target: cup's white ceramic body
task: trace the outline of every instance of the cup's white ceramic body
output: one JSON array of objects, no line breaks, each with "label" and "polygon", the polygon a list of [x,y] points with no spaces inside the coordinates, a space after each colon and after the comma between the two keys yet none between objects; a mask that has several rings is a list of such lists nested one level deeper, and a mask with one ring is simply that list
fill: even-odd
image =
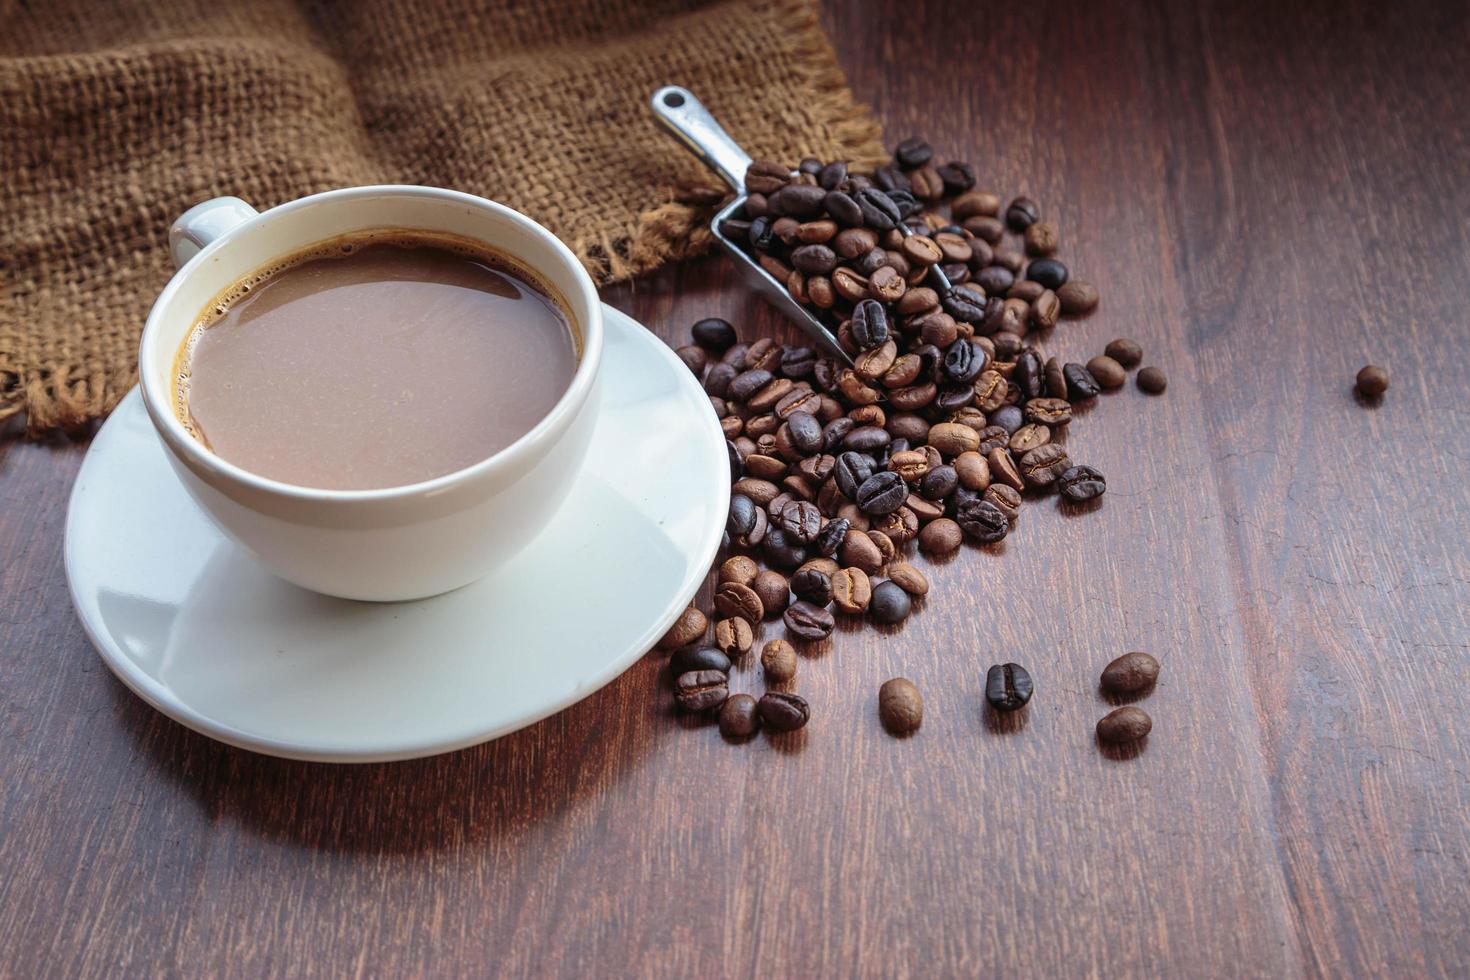
[{"label": "cup's white ceramic body", "polygon": [[[278,576],[303,587],[338,597],[379,601],[421,598],[464,586],[513,558],[552,518],[582,466],[594,424],[603,341],[602,309],[592,281],[570,250],[546,229],[511,209],[471,195],[443,189],[392,185],[352,188],[313,195],[258,213],[237,198],[222,198],[196,206],[178,220],[169,233],[174,259],[181,267],[155,303],[144,328],[140,351],[140,387],[147,411],[183,484],[214,521]],[[238,280],[284,256],[341,235],[376,229],[401,229],[466,237],[515,257],[544,278],[565,299],[579,335],[581,357],[568,389],[544,419],[508,448],[466,469],[413,485],[377,490],[336,491],[293,486],[250,473],[215,455],[189,434],[174,413],[174,360],[182,341],[208,303]]]}]

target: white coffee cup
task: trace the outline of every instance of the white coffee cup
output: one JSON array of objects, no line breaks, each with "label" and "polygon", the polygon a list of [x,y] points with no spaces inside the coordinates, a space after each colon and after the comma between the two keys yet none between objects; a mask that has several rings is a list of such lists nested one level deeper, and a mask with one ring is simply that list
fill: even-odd
[{"label": "white coffee cup", "polygon": [[[218,198],[189,209],[169,231],[177,271],[152,308],[142,335],[139,368],[142,397],[171,463],[189,492],[220,528],[280,577],[310,590],[346,598],[381,601],[422,598],[464,586],[511,560],[554,516],[585,461],[598,405],[597,384],[603,349],[603,316],[594,284],[573,253],[544,227],[506,207],[469,194],[430,187],[387,185],[328,191],[259,212],[236,198]],[[174,361],[180,345],[207,305],[230,285],[284,256],[345,234],[379,228],[455,235],[511,255],[542,276],[565,300],[579,336],[580,359],[567,391],[537,425],[507,448],[463,470],[412,485],[374,490],[323,490],[290,485],[251,473],[216,455],[189,434],[174,412]]]}]

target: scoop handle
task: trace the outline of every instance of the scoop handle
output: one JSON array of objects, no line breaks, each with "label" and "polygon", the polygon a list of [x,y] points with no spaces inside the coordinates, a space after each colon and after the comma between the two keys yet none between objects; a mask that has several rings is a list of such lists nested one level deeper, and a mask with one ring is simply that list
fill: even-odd
[{"label": "scoop handle", "polygon": [[729,135],[700,101],[687,89],[677,86],[664,86],[653,93],[651,104],[655,117],[698,158],[717,173],[738,193],[743,193],[745,174],[752,159]]}]

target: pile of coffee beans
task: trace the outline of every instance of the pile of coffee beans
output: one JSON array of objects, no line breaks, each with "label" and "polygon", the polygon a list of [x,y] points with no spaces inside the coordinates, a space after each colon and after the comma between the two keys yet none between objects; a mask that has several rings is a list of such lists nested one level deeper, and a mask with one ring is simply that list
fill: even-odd
[{"label": "pile of coffee beans", "polygon": [[[975,168],[961,160],[939,164],[929,144],[913,138],[900,144],[889,167],[859,174],[843,162],[802,161],[797,168],[756,160],[747,171],[745,207],[721,227],[829,327],[853,364],[763,338],[742,342],[732,324],[714,317],[693,324],[692,343],[676,351],[707,392],[727,439],[732,495],[715,599],[714,648],[705,648],[708,619],[696,609],[685,613],[659,645],[676,652],[670,669],[677,703],[684,711],[718,713],[725,734],[796,730],[810,717],[807,702],[787,692],[768,692],[751,708],[742,700],[726,714],[729,664],[749,652],[763,620],[782,617],[786,639],[768,643],[760,658],[768,685],[789,685],[795,674],[794,644],[828,641],[840,616],[892,629],[902,623],[930,588],[926,577],[904,558],[912,545],[937,558],[955,553],[964,541],[995,546],[1015,529],[1024,502],[1055,493],[1066,507],[1086,507],[1104,494],[1108,483],[1099,469],[1073,458],[1073,443],[1062,438],[1079,406],[1122,384],[1144,356],[1136,342],[1120,338],[1088,361],[1065,362],[1040,348],[1062,317],[1090,314],[1099,304],[1098,291],[1056,258],[1061,236],[1035,201],[976,190]],[[1020,708],[1031,695],[1030,676],[1015,664],[1006,664],[991,702]],[[1136,383],[1147,393],[1164,391],[1163,372],[1144,367]],[[909,725],[891,710],[882,714],[891,730]]]}]

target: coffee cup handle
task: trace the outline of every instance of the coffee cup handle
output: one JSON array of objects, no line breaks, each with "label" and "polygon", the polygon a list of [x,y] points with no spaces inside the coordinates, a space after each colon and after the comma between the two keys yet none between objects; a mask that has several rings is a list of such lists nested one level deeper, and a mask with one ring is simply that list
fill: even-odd
[{"label": "coffee cup handle", "polygon": [[169,231],[170,252],[176,267],[182,267],[207,245],[236,226],[257,216],[259,212],[243,200],[233,197],[220,197],[203,202],[189,209],[172,224]]}]

